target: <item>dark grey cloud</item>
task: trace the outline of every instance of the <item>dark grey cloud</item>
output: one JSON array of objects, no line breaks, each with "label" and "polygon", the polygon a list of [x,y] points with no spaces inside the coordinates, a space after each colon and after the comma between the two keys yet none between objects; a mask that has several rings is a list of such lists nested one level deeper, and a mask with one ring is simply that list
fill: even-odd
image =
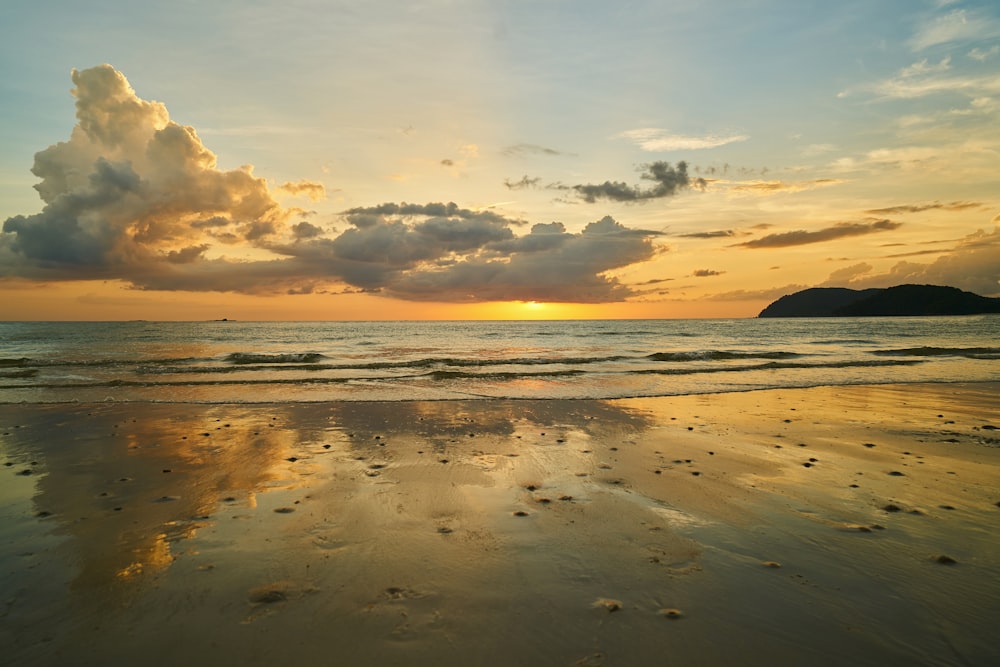
[{"label": "dark grey cloud", "polygon": [[522,178],[517,181],[512,181],[509,179],[504,179],[504,186],[511,190],[517,190],[529,188],[534,188],[538,187],[541,181],[540,177],[529,178],[526,174]]},{"label": "dark grey cloud", "polygon": [[302,221],[292,226],[291,230],[295,238],[300,240],[313,238],[324,235],[324,230],[321,228],[306,221]]},{"label": "dark grey cloud", "polygon": [[523,220],[507,217],[490,210],[476,210],[460,208],[455,202],[444,203],[438,202],[424,204],[396,203],[389,202],[369,207],[359,207],[346,210],[342,213],[350,223],[358,227],[363,227],[375,224],[389,216],[394,216],[402,218],[410,218],[427,216],[432,217],[488,221],[503,225],[512,225],[516,226],[526,224]]},{"label": "dark grey cloud", "polygon": [[678,234],[677,237],[682,238],[708,239],[734,237],[737,234],[734,230],[714,230],[716,231],[697,232],[682,234]]},{"label": "dark grey cloud", "polygon": [[704,188],[707,183],[701,178],[690,178],[687,171],[687,165],[685,161],[678,162],[675,167],[664,161],[658,161],[643,166],[640,178],[655,183],[650,187],[632,186],[622,182],[606,181],[600,184],[587,184],[566,186],[562,188],[574,190],[580,198],[589,203],[594,203],[600,200],[606,200],[622,202],[633,202],[674,196],[680,191],[691,187]]},{"label": "dark grey cloud", "polygon": [[695,270],[692,275],[695,277],[709,277],[721,275],[725,273],[724,271],[720,271],[708,269],[702,269],[698,270]]},{"label": "dark grey cloud", "polygon": [[621,202],[635,202],[676,196],[680,191],[691,188],[704,189],[708,182],[702,178],[691,178],[688,173],[688,165],[682,161],[677,163],[676,168],[663,160],[641,166],[640,179],[648,181],[653,181],[653,185],[646,187],[609,180],[599,184],[568,184],[557,182],[542,185],[539,177],[522,176],[519,180],[504,179],[504,186],[511,190],[543,187],[549,190],[571,192],[587,203],[595,203],[601,200]]},{"label": "dark grey cloud", "polygon": [[558,224],[534,226],[530,233],[521,238],[488,245],[480,255],[443,268],[409,272],[384,287],[387,294],[406,299],[456,302],[506,300],[594,303],[620,301],[635,293],[615,278],[605,275],[608,271],[651,259],[657,253],[651,240],[655,233],[627,228],[608,216],[587,226],[579,233],[568,233]]},{"label": "dark grey cloud", "polygon": [[776,248],[803,245],[834,240],[847,237],[858,236],[897,229],[902,224],[886,219],[868,222],[842,223],[814,231],[799,230],[772,234],[737,245],[749,248]]},{"label": "dark grey cloud", "polygon": [[979,202],[954,201],[949,203],[934,202],[927,204],[918,204],[900,205],[889,207],[869,210],[865,212],[872,215],[892,215],[921,212],[929,210],[959,211],[982,208],[984,205]]}]

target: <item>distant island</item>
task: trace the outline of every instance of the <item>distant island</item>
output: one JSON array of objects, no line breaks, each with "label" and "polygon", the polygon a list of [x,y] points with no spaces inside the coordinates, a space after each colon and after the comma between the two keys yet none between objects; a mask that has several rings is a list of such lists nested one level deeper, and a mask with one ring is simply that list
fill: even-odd
[{"label": "distant island", "polygon": [[811,317],[911,316],[937,316],[1000,313],[1000,298],[988,298],[952,287],[908,284],[884,289],[813,288],[786,295],[773,302],[760,312],[758,318]]}]

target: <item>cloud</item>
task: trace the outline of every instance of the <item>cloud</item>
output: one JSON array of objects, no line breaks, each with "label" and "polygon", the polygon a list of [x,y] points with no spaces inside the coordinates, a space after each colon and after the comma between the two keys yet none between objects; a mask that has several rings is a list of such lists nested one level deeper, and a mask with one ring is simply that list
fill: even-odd
[{"label": "cloud", "polygon": [[700,232],[696,232],[676,235],[680,238],[708,239],[733,237],[737,233],[733,230],[713,230],[715,231]]},{"label": "cloud", "polygon": [[953,76],[949,77],[935,76],[905,77],[892,78],[875,85],[873,90],[884,97],[894,99],[911,99],[941,93],[964,93],[970,96],[975,96],[1000,92],[1000,76],[993,74],[982,76]]},{"label": "cloud", "polygon": [[965,42],[991,38],[1000,35],[1000,23],[994,18],[979,12],[962,9],[957,9],[948,13],[934,18],[921,25],[909,42],[910,47],[915,51],[920,51],[936,45],[957,42]]},{"label": "cloud", "polygon": [[628,139],[645,151],[654,152],[660,152],[684,150],[698,150],[714,148],[732,143],[745,141],[750,137],[743,135],[721,135],[689,136],[672,134],[667,130],[659,128],[639,128],[620,133],[617,137]]},{"label": "cloud", "polygon": [[843,91],[837,95],[844,98],[854,92],[863,91],[872,92],[886,99],[913,99],[943,93],[956,93],[975,98],[1000,92],[1000,75],[994,72],[982,75],[952,73],[951,58],[946,56],[936,63],[932,63],[924,59],[901,69],[894,76],[879,82],[862,86],[852,90]]},{"label": "cloud", "polygon": [[524,157],[533,155],[550,156],[555,156],[566,155],[566,153],[550,148],[534,144],[524,143],[520,143],[506,147],[502,151],[503,155],[509,157]]},{"label": "cloud", "polygon": [[967,53],[968,57],[979,62],[983,62],[999,54],[1000,54],[1000,45],[995,45],[988,49],[974,48]]},{"label": "cloud", "polygon": [[517,190],[529,188],[537,188],[542,178],[538,177],[530,178],[525,174],[519,181],[512,181],[509,179],[504,179],[504,186],[511,190]]},{"label": "cloud", "polygon": [[643,166],[642,179],[652,181],[656,184],[649,188],[643,188],[639,186],[631,186],[625,183],[606,181],[601,184],[588,184],[568,186],[558,186],[558,189],[574,190],[580,198],[589,203],[594,203],[600,199],[623,202],[633,202],[674,196],[680,191],[691,187],[702,188],[706,187],[706,181],[701,178],[691,179],[688,175],[686,162],[680,160],[675,168],[666,162],[658,161]]},{"label": "cloud", "polygon": [[853,279],[868,273],[873,269],[872,265],[865,262],[859,263],[836,270],[830,274],[829,278],[824,282],[822,286],[842,286],[849,283]]},{"label": "cloud", "polygon": [[294,237],[298,240],[313,238],[324,235],[324,230],[321,228],[306,221],[302,221],[292,226],[292,230]]},{"label": "cloud", "polygon": [[910,283],[952,286],[986,296],[1000,296],[1000,227],[990,232],[980,230],[962,239],[955,248],[939,257],[933,262],[925,264],[906,261],[899,262],[886,273],[870,275],[871,267],[865,264],[834,272],[826,283],[855,288],[886,287]]},{"label": "cloud", "polygon": [[41,213],[6,219],[0,241],[5,273],[41,279],[114,277],[136,266],[188,264],[196,255],[189,249],[240,238],[251,246],[266,243],[270,236],[281,233],[291,212],[277,205],[264,180],[254,177],[250,166],[227,171],[217,169],[215,155],[203,146],[194,129],[171,121],[164,104],[139,99],[123,75],[107,64],[72,73],[78,121],[68,141],[59,142],[36,154],[32,172],[42,180],[35,186],[44,203]]},{"label": "cloud", "polygon": [[655,231],[628,229],[608,216],[588,225],[578,234],[567,233],[560,223],[534,225],[528,235],[483,246],[483,252],[462,261],[406,273],[381,286],[387,294],[406,299],[456,302],[506,300],[593,303],[620,301],[634,295],[632,289],[607,275],[609,271],[654,258],[656,251],[651,241]]},{"label": "cloud", "polygon": [[783,296],[797,292],[807,288],[807,285],[793,284],[788,285],[758,290],[737,290],[721,293],[714,294],[703,298],[713,301],[723,301],[727,302],[734,301],[760,301],[767,302],[775,300]]},{"label": "cloud", "polygon": [[[252,294],[289,294],[366,292],[427,301],[484,301],[498,299],[579,302],[621,301],[634,293],[608,272],[651,259],[663,250],[652,245],[657,232],[627,227],[608,217],[591,223],[578,233],[569,232],[558,222],[534,225],[526,235],[513,234],[527,222],[489,210],[465,209],[454,203],[391,203],[353,208],[341,213],[347,228],[336,236],[309,222],[288,223],[300,210],[280,207],[263,179],[255,177],[250,166],[228,171],[218,169],[215,156],[201,142],[195,130],[171,121],[164,104],[139,99],[122,73],[107,65],[72,73],[78,121],[69,139],[38,152],[32,171],[41,180],[36,187],[44,203],[41,213],[8,217],[0,235],[0,277],[42,281],[104,279],[123,281],[136,289],[236,292]],[[686,185],[685,169],[653,164],[645,177],[656,179],[655,191],[662,194]],[[279,186],[275,191],[316,196],[323,192],[321,184],[302,181]],[[464,156],[474,156],[478,149],[473,144],[460,149]]]},{"label": "cloud", "polygon": [[710,277],[714,276],[723,275],[726,271],[719,271],[708,269],[702,269],[698,270],[695,270],[692,275],[695,277]]},{"label": "cloud", "polygon": [[306,196],[313,201],[319,201],[326,198],[326,192],[325,188],[322,184],[305,180],[297,182],[287,182],[277,187],[276,190],[282,192],[295,196],[302,195]]},{"label": "cloud", "polygon": [[871,209],[864,212],[874,215],[892,215],[906,213],[915,213],[930,210],[959,211],[982,208],[984,204],[977,202],[954,201],[949,203],[934,202],[927,204],[920,204],[900,205],[876,209]]},{"label": "cloud", "polygon": [[897,229],[902,224],[884,219],[870,222],[840,223],[815,231],[798,230],[767,235],[758,239],[747,241],[737,245],[749,248],[772,248],[796,246],[829,241],[847,237],[857,236]]},{"label": "cloud", "polygon": [[795,182],[773,181],[758,181],[733,186],[730,191],[742,194],[765,195],[779,193],[795,193],[844,183],[844,180],[824,178],[807,181]]}]

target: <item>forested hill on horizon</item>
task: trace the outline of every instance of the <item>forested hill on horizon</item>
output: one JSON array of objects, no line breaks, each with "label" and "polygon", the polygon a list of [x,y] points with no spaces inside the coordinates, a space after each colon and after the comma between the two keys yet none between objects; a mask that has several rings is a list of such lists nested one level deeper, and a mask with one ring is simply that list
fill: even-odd
[{"label": "forested hill on horizon", "polygon": [[891,288],[855,290],[846,288],[811,288],[781,297],[760,312],[758,318],[799,317],[905,316],[937,316],[1000,313],[1000,298],[986,297],[952,287],[929,285],[899,285]]}]

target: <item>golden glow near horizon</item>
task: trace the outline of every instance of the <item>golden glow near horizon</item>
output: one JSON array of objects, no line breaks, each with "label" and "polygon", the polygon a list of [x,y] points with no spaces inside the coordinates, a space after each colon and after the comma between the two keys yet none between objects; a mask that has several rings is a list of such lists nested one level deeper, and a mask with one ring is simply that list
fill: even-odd
[{"label": "golden glow near horizon", "polygon": [[[114,6],[99,10],[59,1],[63,23],[48,22],[53,6],[24,5],[0,29],[7,49],[34,53],[40,25],[51,48],[27,66],[9,69],[10,93],[0,98],[8,132],[0,159],[0,317],[7,319],[469,319],[749,317],[783,294],[816,286],[864,288],[919,283],[950,285],[988,296],[1000,295],[1000,199],[995,186],[1000,117],[1000,7],[991,2],[889,0],[863,7],[814,6],[782,0],[753,4],[723,1],[717,13],[649,0],[622,12],[609,4],[580,12],[558,3],[428,5],[408,14],[386,0],[364,3],[346,24],[337,11],[302,0],[264,2],[226,12],[210,4],[197,7],[181,29],[170,6]],[[213,48],[219,25],[231,25],[223,48]],[[308,24],[283,21],[290,10],[309,14]],[[710,34],[714,57],[694,58]],[[70,37],[68,26],[93,36],[86,44]],[[425,49],[426,43],[448,43],[447,53]],[[112,30],[103,11],[118,16]],[[262,60],[261,42],[274,45]]]}]

